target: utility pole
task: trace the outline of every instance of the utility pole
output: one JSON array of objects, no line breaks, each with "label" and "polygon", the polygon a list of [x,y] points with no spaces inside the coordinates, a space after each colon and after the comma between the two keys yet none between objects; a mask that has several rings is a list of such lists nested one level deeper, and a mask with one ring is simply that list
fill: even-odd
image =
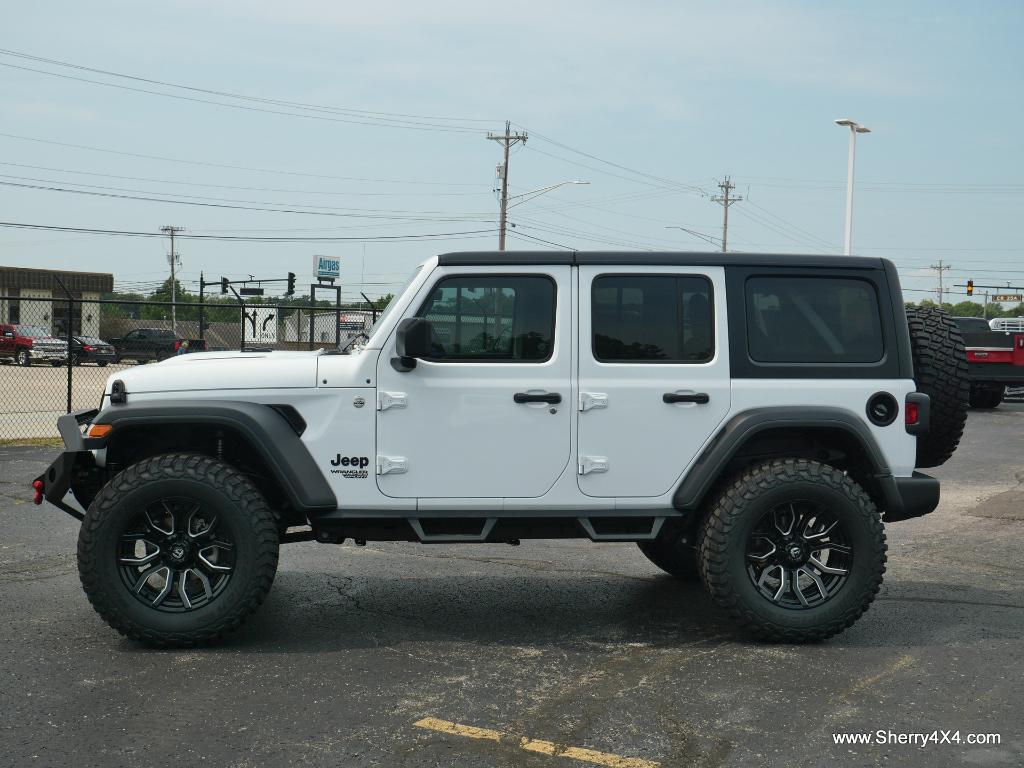
[{"label": "utility pole", "polygon": [[938,288],[937,292],[939,301],[939,307],[942,308],[944,301],[944,290],[943,273],[951,270],[951,266],[945,263],[940,259],[938,263],[939,264],[931,265],[927,268],[938,271]]},{"label": "utility pole", "polygon": [[713,196],[711,200],[720,204],[723,206],[723,223],[722,246],[722,253],[727,252],[728,215],[730,206],[735,203],[743,200],[742,196],[732,196],[730,192],[736,188],[732,183],[728,174],[724,180],[717,185],[722,191],[721,195]]},{"label": "utility pole", "polygon": [[169,234],[170,238],[170,254],[168,258],[171,270],[172,330],[175,334],[177,333],[176,322],[176,269],[179,264],[179,257],[175,249],[175,235],[179,232],[184,231],[184,227],[164,226],[160,228],[162,232]]},{"label": "utility pole", "polygon": [[505,251],[507,220],[508,196],[508,172],[510,147],[519,142],[525,143],[528,137],[526,133],[519,133],[511,134],[510,129],[510,122],[506,121],[505,131],[504,135],[488,133],[487,139],[503,143],[503,153],[504,159],[502,164],[497,167],[501,180],[501,197],[499,231],[499,251]]}]

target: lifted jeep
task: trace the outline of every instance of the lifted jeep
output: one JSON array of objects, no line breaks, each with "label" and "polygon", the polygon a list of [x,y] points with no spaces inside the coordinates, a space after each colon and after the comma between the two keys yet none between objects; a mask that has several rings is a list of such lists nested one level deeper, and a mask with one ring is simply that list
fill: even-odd
[{"label": "lifted jeep", "polygon": [[745,254],[508,252],[447,254],[424,261],[351,356],[329,352],[197,353],[110,376],[99,408],[58,419],[66,449],[35,483],[37,503],[44,499],[82,520],[77,556],[82,583],[96,611],[120,633],[156,645],[195,645],[236,629],[261,603],[274,581],[280,543],[302,540],[518,543],[520,539],[581,537],[600,542],[635,542],[655,565],[678,578],[700,578],[715,601],[749,634],[767,640],[806,641],[826,638],[853,624],[871,603],[881,584],[886,560],[885,524],[930,513],[939,503],[938,481],[916,471],[947,461],[961,439],[968,398],[965,350],[955,323],[939,310],[905,310],[895,267],[882,259]]}]

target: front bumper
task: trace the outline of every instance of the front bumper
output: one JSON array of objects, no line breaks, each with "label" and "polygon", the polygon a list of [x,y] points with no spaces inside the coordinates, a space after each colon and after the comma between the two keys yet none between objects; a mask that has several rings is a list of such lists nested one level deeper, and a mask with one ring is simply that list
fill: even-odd
[{"label": "front bumper", "polygon": [[883,484],[885,493],[886,507],[884,517],[885,522],[897,522],[922,516],[930,513],[937,508],[940,498],[940,482],[931,476],[914,471],[911,477],[891,477]]},{"label": "front bumper", "polygon": [[56,360],[65,361],[67,358],[67,354],[66,350],[45,350],[34,347],[30,351],[30,358],[33,360],[44,360],[49,361]]},{"label": "front bumper", "polygon": [[105,440],[86,438],[82,432],[82,426],[91,422],[98,413],[98,409],[87,409],[64,415],[57,419],[58,429],[65,446],[64,450],[44,472],[32,484],[35,491],[35,503],[40,505],[43,499],[79,520],[84,519],[84,515],[78,510],[63,501],[71,487],[76,472],[91,467],[93,462],[92,449],[101,447]]}]

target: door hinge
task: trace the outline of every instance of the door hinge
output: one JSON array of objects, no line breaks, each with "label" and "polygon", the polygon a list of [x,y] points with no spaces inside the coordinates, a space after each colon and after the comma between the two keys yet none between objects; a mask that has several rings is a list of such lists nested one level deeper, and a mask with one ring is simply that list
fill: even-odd
[{"label": "door hinge", "polygon": [[608,471],[609,465],[608,457],[598,456],[581,456],[579,459],[578,471],[580,475],[585,475],[593,473],[603,473]]},{"label": "door hinge", "polygon": [[378,455],[376,459],[376,475],[407,473],[407,461],[406,457],[386,456]]},{"label": "door hinge", "polygon": [[394,392],[378,391],[377,396],[377,410],[383,411],[393,407],[405,408],[407,404],[407,397],[405,392]]},{"label": "door hinge", "polygon": [[581,392],[579,396],[579,411],[585,411],[595,409],[608,407],[608,395],[604,393],[590,392]]}]

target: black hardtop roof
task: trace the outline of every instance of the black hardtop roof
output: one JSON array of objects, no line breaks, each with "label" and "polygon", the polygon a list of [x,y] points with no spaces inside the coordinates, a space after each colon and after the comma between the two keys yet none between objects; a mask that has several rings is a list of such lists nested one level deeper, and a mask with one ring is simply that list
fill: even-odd
[{"label": "black hardtop roof", "polygon": [[735,266],[828,268],[880,270],[885,268],[885,260],[875,257],[791,254],[696,252],[595,251],[473,251],[446,253],[439,256],[439,264],[444,266],[523,265],[619,265],[666,266]]}]

